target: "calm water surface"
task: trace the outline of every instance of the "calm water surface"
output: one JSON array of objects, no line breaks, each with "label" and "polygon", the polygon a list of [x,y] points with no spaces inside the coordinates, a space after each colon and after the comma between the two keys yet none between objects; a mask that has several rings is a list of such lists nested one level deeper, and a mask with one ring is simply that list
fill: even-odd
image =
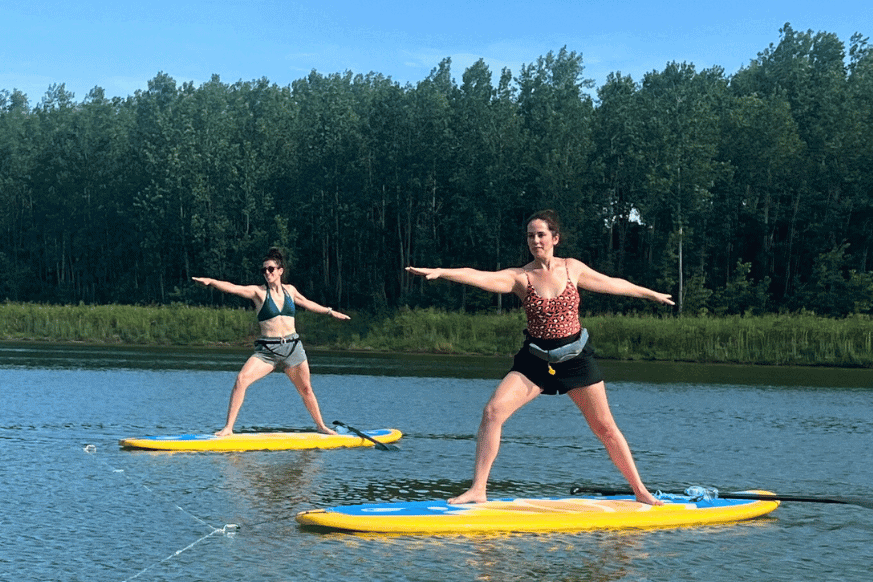
[{"label": "calm water surface", "polygon": [[[803,503],[785,504],[769,517],[735,525],[667,530],[426,537],[325,534],[299,529],[293,516],[303,509],[350,503],[441,498],[459,493],[468,485],[480,410],[508,365],[506,359],[310,352],[314,383],[325,416],[362,428],[396,427],[406,433],[395,454],[368,449],[210,454],[132,452],[119,450],[117,440],[129,436],[214,431],[223,421],[230,387],[247,349],[157,349],[0,343],[0,478],[3,484],[0,524],[0,581],[242,580],[255,581],[336,579],[442,581],[487,580],[712,580],[869,580],[873,551],[873,511],[852,506]],[[604,362],[612,410],[633,448],[641,473],[652,489],[679,490],[695,483],[727,491],[758,487],[786,494],[873,496],[873,405],[873,370],[819,370]],[[622,479],[567,397],[541,397],[506,423],[502,450],[492,472],[492,496],[564,496],[573,484],[623,486]],[[237,428],[243,431],[312,429],[311,421],[285,376],[274,374],[250,388]]]}]

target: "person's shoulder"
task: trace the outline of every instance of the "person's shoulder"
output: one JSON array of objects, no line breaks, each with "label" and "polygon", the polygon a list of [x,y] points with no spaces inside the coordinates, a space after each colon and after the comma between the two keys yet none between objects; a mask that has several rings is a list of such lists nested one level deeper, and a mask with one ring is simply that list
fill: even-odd
[{"label": "person's shoulder", "polygon": [[526,270],[528,265],[512,267],[503,270],[503,272],[513,279],[513,292],[521,296],[526,288],[527,284]]},{"label": "person's shoulder", "polygon": [[516,279],[524,276],[525,272],[529,269],[530,264],[526,265],[513,267],[509,267],[500,271],[511,275]]},{"label": "person's shoulder", "polygon": [[590,270],[590,268],[580,260],[570,257],[564,259],[569,274],[572,280],[578,281],[582,275]]},{"label": "person's shoulder", "polygon": [[263,300],[265,296],[265,286],[251,285],[235,285],[231,291],[231,292],[238,296],[251,300]]}]

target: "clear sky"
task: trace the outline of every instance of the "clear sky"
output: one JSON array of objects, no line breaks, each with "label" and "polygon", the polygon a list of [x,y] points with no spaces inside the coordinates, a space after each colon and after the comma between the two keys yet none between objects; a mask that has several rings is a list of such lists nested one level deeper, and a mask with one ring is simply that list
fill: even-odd
[{"label": "clear sky", "polygon": [[739,0],[716,2],[677,0],[662,3],[654,0],[455,0],[422,2],[414,0],[171,0],[111,1],[7,0],[0,4],[0,90],[19,89],[28,95],[31,106],[37,105],[51,84],[63,82],[79,103],[95,85],[104,88],[108,97],[131,95],[162,71],[179,83],[192,81],[197,87],[217,73],[226,84],[263,78],[284,87],[314,69],[323,74],[379,72],[403,84],[420,82],[444,57],[452,57],[452,75],[460,82],[464,70],[481,57],[496,76],[506,66],[517,76],[522,65],[563,47],[582,53],[586,76],[601,87],[610,72],[620,72],[637,80],[672,61],[693,63],[698,71],[718,64],[731,76],[771,44],[779,44],[779,30],[787,21],[797,31],[834,32],[847,46],[853,32],[873,37],[873,9],[869,0]]}]

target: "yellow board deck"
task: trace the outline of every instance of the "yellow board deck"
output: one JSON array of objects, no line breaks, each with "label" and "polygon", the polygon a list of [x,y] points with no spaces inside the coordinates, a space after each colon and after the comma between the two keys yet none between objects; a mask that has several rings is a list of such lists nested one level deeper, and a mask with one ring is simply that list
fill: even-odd
[{"label": "yellow board deck", "polygon": [[[698,499],[680,495],[663,495],[664,506],[652,506],[636,502],[631,496],[597,496],[561,498],[523,498],[495,500],[479,504],[450,505],[444,501],[425,501],[342,506],[301,512],[295,517],[300,524],[342,531],[420,534],[438,534],[480,532],[533,532],[576,531],[598,529],[653,528],[687,526],[733,522],[755,518],[770,513],[779,506],[779,502],[770,500]],[[763,491],[753,491],[757,494],[768,494]]]},{"label": "yellow board deck", "polygon": [[[123,448],[162,451],[201,451],[224,452],[266,450],[327,449],[350,447],[375,446],[371,441],[353,434],[328,435],[314,432],[272,432],[268,433],[236,433],[232,435],[221,437],[205,434],[197,434],[166,436],[152,436],[121,439],[118,444]],[[403,435],[398,429],[384,429],[366,430],[362,432],[377,441],[386,444],[399,440]]]}]

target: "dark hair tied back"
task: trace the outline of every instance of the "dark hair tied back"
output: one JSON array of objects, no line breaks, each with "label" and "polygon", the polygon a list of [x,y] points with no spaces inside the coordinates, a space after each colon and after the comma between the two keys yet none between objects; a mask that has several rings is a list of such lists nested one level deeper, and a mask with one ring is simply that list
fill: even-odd
[{"label": "dark hair tied back", "polygon": [[546,209],[534,213],[534,214],[529,217],[525,224],[528,225],[535,220],[543,220],[546,224],[553,235],[560,235],[560,220],[556,211],[550,209]]},{"label": "dark hair tied back", "polygon": [[271,247],[268,251],[266,255],[263,260],[266,261],[274,261],[279,268],[285,270],[285,262],[284,257],[280,249],[276,247]]}]

